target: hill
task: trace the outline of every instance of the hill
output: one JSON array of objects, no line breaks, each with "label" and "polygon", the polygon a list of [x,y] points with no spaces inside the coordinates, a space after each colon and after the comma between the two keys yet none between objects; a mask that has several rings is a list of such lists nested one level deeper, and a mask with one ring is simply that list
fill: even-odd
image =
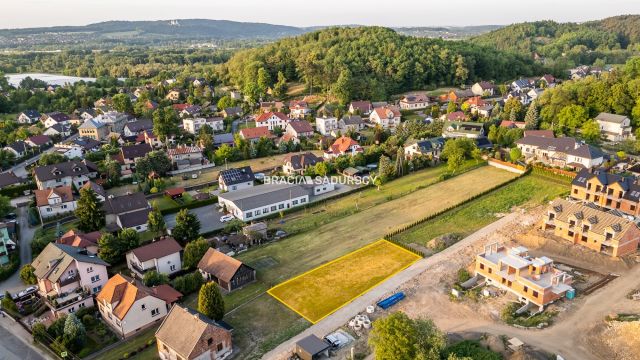
[{"label": "hill", "polygon": [[576,64],[591,64],[599,59],[605,63],[622,63],[630,56],[637,52],[636,45],[640,44],[640,15],[623,15],[595,21],[580,23],[559,23],[552,21],[542,21],[514,24],[472,38],[474,42],[481,45],[494,46],[498,49],[531,56],[535,53],[552,60],[564,58],[566,62],[572,62]]}]

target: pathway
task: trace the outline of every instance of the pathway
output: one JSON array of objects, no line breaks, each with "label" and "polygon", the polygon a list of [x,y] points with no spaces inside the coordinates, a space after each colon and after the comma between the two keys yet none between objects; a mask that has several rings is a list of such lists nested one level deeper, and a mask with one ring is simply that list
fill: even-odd
[{"label": "pathway", "polygon": [[13,321],[10,317],[0,318],[0,359],[15,360],[50,360],[52,357],[33,344],[31,335],[19,325]]},{"label": "pathway", "polygon": [[[34,227],[30,227],[28,221],[28,208],[23,206],[17,208],[16,212],[19,229],[20,238],[19,239],[19,246],[21,262],[21,266],[32,261],[31,244],[36,228]],[[21,291],[26,287],[19,278],[19,271],[17,271],[12,276],[0,283],[0,292],[3,293],[9,291],[13,293]]]}]

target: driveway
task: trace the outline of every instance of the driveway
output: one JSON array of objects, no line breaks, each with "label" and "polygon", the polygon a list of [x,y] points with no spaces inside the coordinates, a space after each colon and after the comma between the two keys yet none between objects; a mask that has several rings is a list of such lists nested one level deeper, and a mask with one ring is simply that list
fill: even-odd
[{"label": "driveway", "polygon": [[[216,204],[209,205],[188,210],[198,218],[201,224],[200,233],[207,233],[224,228],[225,224],[219,221],[219,219],[222,214],[223,213],[219,213]],[[176,222],[175,220],[177,213],[169,214],[164,217],[165,222],[168,229],[175,227]]]},{"label": "driveway", "polygon": [[[28,223],[28,207],[18,207],[16,211],[17,219],[19,227],[19,247],[21,262],[21,266],[32,261],[31,244],[36,228],[34,227],[30,227]],[[11,277],[0,283],[0,292],[4,293],[5,291],[18,292],[26,287],[19,278],[19,271],[16,271]]]}]

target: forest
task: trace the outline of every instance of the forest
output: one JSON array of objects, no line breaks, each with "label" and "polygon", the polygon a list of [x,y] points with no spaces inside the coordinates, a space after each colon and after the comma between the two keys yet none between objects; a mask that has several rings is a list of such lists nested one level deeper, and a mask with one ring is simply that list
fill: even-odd
[{"label": "forest", "polygon": [[221,75],[224,81],[240,86],[246,93],[251,93],[260,74],[267,77],[269,86],[282,77],[288,81],[300,81],[306,83],[307,87],[319,91],[332,91],[342,102],[358,98],[377,100],[387,99],[390,95],[406,91],[472,83],[480,79],[499,81],[541,73],[541,66],[536,64],[532,60],[520,55],[499,51],[489,46],[483,46],[464,41],[451,41],[403,36],[390,29],[378,27],[361,27],[357,28],[331,28],[277,41],[259,48],[244,50],[235,54],[222,67]]},{"label": "forest", "polygon": [[561,70],[583,64],[617,64],[624,63],[630,56],[637,55],[640,51],[640,15],[623,15],[579,24],[575,23],[559,23],[552,21],[540,21],[515,24],[475,37],[471,41],[480,45],[493,46],[497,49],[516,53],[531,57],[535,53],[545,58],[545,65],[557,70]]}]

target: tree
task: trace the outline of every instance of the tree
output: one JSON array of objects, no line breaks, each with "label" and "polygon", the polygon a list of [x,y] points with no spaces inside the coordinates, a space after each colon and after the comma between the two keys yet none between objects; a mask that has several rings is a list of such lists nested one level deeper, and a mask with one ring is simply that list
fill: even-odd
[{"label": "tree", "polygon": [[448,154],[447,159],[447,164],[448,172],[449,170],[452,174],[454,173],[463,165],[465,157],[464,154],[464,150],[461,148],[456,148]]},{"label": "tree", "polygon": [[201,226],[200,222],[195,215],[191,214],[187,209],[183,209],[178,212],[176,219],[176,224],[171,233],[176,240],[183,242],[187,242],[195,239],[198,237]]},{"label": "tree", "polygon": [[529,107],[525,116],[525,129],[530,130],[534,130],[538,128],[539,124],[539,117],[538,112],[537,105],[536,101],[533,101],[529,106]]},{"label": "tree", "polygon": [[126,94],[116,94],[111,98],[114,109],[119,112],[126,113],[132,113],[133,111],[133,106],[130,97]]},{"label": "tree", "polygon": [[125,254],[126,252],[139,246],[139,235],[134,229],[128,228],[129,229],[124,229],[119,232],[117,237],[118,241],[118,245],[122,254]]},{"label": "tree", "polygon": [[9,165],[13,164],[16,158],[14,153],[7,150],[1,149],[0,150],[0,166],[4,167],[8,167]]},{"label": "tree", "polygon": [[582,125],[588,120],[588,111],[582,106],[573,104],[565,107],[559,112],[557,117],[559,128],[562,133],[573,135]]},{"label": "tree", "polygon": [[106,159],[101,163],[100,169],[102,173],[106,175],[107,181],[112,185],[118,185],[120,181],[121,172],[121,168],[120,164],[116,160],[112,159],[110,155],[107,155]]},{"label": "tree", "polygon": [[323,177],[327,175],[329,170],[328,167],[327,163],[323,161],[324,162],[318,162],[315,166],[315,173],[319,176]]},{"label": "tree", "polygon": [[230,233],[237,232],[241,231],[245,224],[242,220],[235,218],[228,222],[227,222],[223,230],[224,230],[225,233]]},{"label": "tree", "polygon": [[509,154],[511,162],[514,163],[522,157],[522,153],[520,149],[517,147],[515,147],[510,150]]},{"label": "tree", "polygon": [[149,213],[148,218],[148,227],[150,231],[158,235],[162,235],[166,230],[166,226],[163,215],[155,202],[154,203],[152,209]]},{"label": "tree", "polygon": [[63,344],[71,349],[74,349],[81,345],[85,340],[86,330],[84,326],[80,320],[72,312],[66,316],[64,323]]},{"label": "tree", "polygon": [[157,272],[156,270],[152,270],[147,272],[146,272],[143,277],[143,285],[151,287],[169,283],[169,278],[167,274]]},{"label": "tree", "polygon": [[340,73],[339,77],[332,87],[332,92],[336,97],[341,105],[345,105],[351,100],[352,92],[352,73],[347,69],[343,69]]},{"label": "tree", "polygon": [[37,284],[37,279],[34,273],[35,269],[34,268],[31,264],[26,264],[21,268],[20,273],[20,278],[25,284],[30,285]]},{"label": "tree", "polygon": [[406,166],[404,156],[404,148],[400,147],[397,152],[395,169],[395,173],[397,177],[401,177],[404,175]]},{"label": "tree", "polygon": [[77,203],[77,207],[75,211],[75,216],[79,219],[78,228],[85,232],[90,232],[100,230],[105,224],[105,212],[102,207],[102,205],[95,192],[90,188],[82,188],[80,191],[80,197]]},{"label": "tree", "polygon": [[477,164],[482,158],[482,151],[478,148],[477,147],[472,150],[471,156],[476,162]]},{"label": "tree", "polygon": [[153,133],[158,137],[160,141],[165,141],[170,136],[177,133],[178,127],[178,120],[176,112],[170,107],[160,107],[154,111],[153,116]]},{"label": "tree", "polygon": [[38,165],[43,166],[56,164],[64,162],[68,160],[64,155],[57,153],[53,152],[51,153],[45,153],[41,155],[38,161]]},{"label": "tree", "polygon": [[277,81],[273,88],[273,96],[279,99],[286,95],[287,89],[287,80],[283,72],[279,70],[277,77]]},{"label": "tree", "polygon": [[10,311],[14,313],[18,312],[17,306],[12,296],[9,291],[5,291],[4,296],[1,301],[2,308]]},{"label": "tree", "polygon": [[11,205],[11,200],[8,196],[0,195],[0,218],[3,218],[10,213],[16,209]]},{"label": "tree", "polygon": [[120,259],[122,255],[120,249],[118,245],[118,241],[117,237],[110,233],[102,234],[98,241],[98,257],[108,263],[115,263]]},{"label": "tree", "polygon": [[235,149],[227,144],[224,144],[218,148],[214,153],[215,160],[216,164],[223,164],[227,161],[233,160],[235,157]]},{"label": "tree", "polygon": [[455,102],[451,101],[448,103],[447,110],[447,114],[452,113],[456,111],[457,111],[457,104]]},{"label": "tree", "polygon": [[187,243],[184,249],[183,260],[183,268],[188,269],[195,268],[204,255],[210,247],[210,246],[207,240],[201,237],[196,240],[188,243]]},{"label": "tree", "polygon": [[267,90],[271,87],[271,78],[269,74],[264,68],[260,68],[258,71],[257,76],[257,85],[258,91],[260,95],[266,94]]},{"label": "tree", "polygon": [[590,142],[596,142],[600,137],[600,130],[599,125],[596,120],[592,119],[584,123],[581,128],[581,134],[584,139]]},{"label": "tree", "polygon": [[378,173],[378,177],[382,185],[393,178],[395,170],[388,156],[382,155],[379,160]]},{"label": "tree", "polygon": [[210,125],[205,124],[199,129],[197,139],[199,146],[208,151],[212,150],[214,146],[214,132]]},{"label": "tree", "polygon": [[440,332],[432,321],[427,319],[421,319],[413,320],[403,313],[397,312],[383,318],[376,320],[372,328],[368,342],[373,347],[376,359],[381,360],[411,360],[415,359],[428,360],[440,360],[440,355],[446,344],[446,337]]},{"label": "tree", "polygon": [[198,300],[198,311],[204,315],[216,321],[222,320],[224,313],[224,301],[217,284],[214,282],[210,282],[205,284],[200,288]]},{"label": "tree", "polygon": [[217,108],[221,111],[227,108],[229,108],[235,106],[235,103],[233,99],[227,95],[225,95],[220,98],[217,103]]}]

